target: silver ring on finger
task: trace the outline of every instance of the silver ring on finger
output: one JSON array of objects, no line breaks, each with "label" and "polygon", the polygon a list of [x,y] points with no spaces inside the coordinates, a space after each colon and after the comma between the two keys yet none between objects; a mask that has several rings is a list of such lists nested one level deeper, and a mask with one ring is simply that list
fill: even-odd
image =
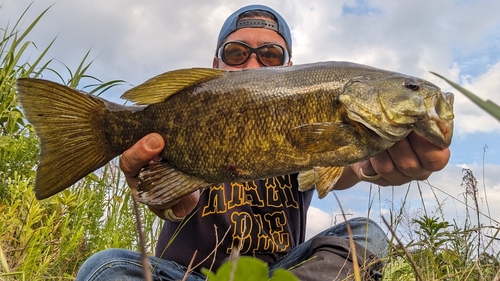
[{"label": "silver ring on finger", "polygon": [[371,176],[364,174],[362,168],[360,168],[360,172],[361,176],[365,178],[368,181],[373,181],[379,179],[381,176],[379,174],[371,175]]},{"label": "silver ring on finger", "polygon": [[172,222],[178,222],[184,219],[186,217],[179,217],[174,214],[172,208],[168,208],[170,209],[166,209],[164,212],[165,219]]}]

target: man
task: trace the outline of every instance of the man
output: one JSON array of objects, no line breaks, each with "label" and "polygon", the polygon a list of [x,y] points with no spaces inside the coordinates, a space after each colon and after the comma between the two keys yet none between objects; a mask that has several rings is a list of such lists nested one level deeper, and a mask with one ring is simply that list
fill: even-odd
[{"label": "man", "polygon": [[[163,280],[181,280],[194,255],[194,265],[215,270],[225,261],[233,248],[238,248],[241,255],[254,256],[268,262],[271,271],[277,268],[289,268],[302,264],[292,271],[303,280],[323,280],[352,274],[352,267],[343,266],[351,260],[348,231],[345,222],[326,230],[313,239],[304,243],[306,216],[314,191],[298,192],[297,175],[284,176],[245,183],[226,183],[211,187],[201,193],[197,191],[165,206],[150,206],[151,210],[165,221],[156,251],[156,258],[151,258],[154,277]],[[239,9],[227,19],[220,32],[213,64],[214,68],[237,70],[270,66],[291,65],[292,41],[290,31],[285,21],[277,12],[266,6],[252,5]],[[347,167],[336,185],[336,189],[346,189],[363,180],[382,185],[399,185],[414,180],[425,180],[432,172],[442,169],[450,158],[449,150],[436,147],[413,133],[389,149],[367,160]],[[77,280],[139,280],[143,277],[139,253],[118,249],[112,249],[98,253],[87,260],[78,273]],[[124,153],[119,163],[130,186],[137,186],[137,176],[141,168],[157,158],[163,148],[168,146],[159,134],[149,134]],[[357,218],[349,221],[361,264],[371,261],[366,255],[382,257],[387,255],[388,245],[385,233],[371,219]],[[205,280],[204,276],[195,270],[186,280]],[[185,224],[167,249],[168,244],[181,222]],[[368,275],[375,276],[374,271],[367,270]]]}]

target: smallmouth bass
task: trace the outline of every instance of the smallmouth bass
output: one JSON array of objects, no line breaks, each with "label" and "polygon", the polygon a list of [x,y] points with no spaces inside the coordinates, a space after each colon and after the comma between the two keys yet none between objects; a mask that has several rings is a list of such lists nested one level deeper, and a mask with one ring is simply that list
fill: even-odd
[{"label": "smallmouth bass", "polygon": [[422,79],[348,62],[324,62],[300,65],[232,71],[204,68],[182,69],[161,74],[124,93],[122,97],[137,104],[133,106],[123,106],[50,81],[28,78],[17,79],[17,89],[20,102],[27,119],[34,126],[42,144],[35,185],[35,194],[38,199],[47,198],[65,189],[122,153],[144,136],[152,132],[160,133],[165,140],[166,146],[161,155],[163,161],[147,165],[139,175],[139,201],[151,205],[160,205],[177,199],[198,189],[225,182],[242,182],[299,172],[299,184],[301,191],[316,187],[320,197],[324,197],[334,186],[344,167],[368,158],[388,148],[414,131],[437,146],[446,147],[450,145],[453,129],[453,94],[441,92],[440,88]]}]

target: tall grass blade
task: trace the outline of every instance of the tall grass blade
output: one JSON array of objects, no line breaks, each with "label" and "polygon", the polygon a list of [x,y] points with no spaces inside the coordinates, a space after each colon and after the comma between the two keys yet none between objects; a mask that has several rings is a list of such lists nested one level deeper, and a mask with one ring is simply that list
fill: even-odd
[{"label": "tall grass blade", "polygon": [[8,273],[9,272],[10,272],[9,266],[6,259],[1,245],[0,246],[0,262],[2,265],[4,271]]},{"label": "tall grass blade", "polygon": [[484,101],[471,92],[450,80],[434,72],[430,72],[433,74],[443,79],[466,96],[473,102],[481,108],[497,119],[499,122],[500,120],[500,106],[496,105],[496,104],[489,100]]},{"label": "tall grass blade", "polygon": [[51,62],[53,60],[49,60],[43,65],[38,69],[37,68],[37,67],[43,58],[44,58],[48,51],[52,46],[56,39],[55,37],[43,51],[35,61],[30,66],[26,71],[26,73],[32,73],[36,72],[37,74],[38,75],[34,76],[35,78],[39,76],[39,73],[43,72],[48,66]]}]

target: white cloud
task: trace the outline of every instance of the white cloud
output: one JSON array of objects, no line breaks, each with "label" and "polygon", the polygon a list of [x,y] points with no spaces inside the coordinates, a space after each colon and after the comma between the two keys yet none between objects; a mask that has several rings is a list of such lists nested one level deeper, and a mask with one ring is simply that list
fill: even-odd
[{"label": "white cloud", "polygon": [[491,100],[500,106],[500,95],[498,95],[498,91],[500,88],[500,61],[494,64],[483,74],[476,77],[471,77],[469,76],[463,77],[463,86],[484,100]]},{"label": "white cloud", "polygon": [[[324,0],[304,1],[295,0],[281,3],[262,1],[280,12],[289,22],[294,40],[294,58],[296,63],[330,60],[349,60],[420,76],[430,77],[428,70],[439,71],[446,75],[453,63],[452,53],[458,48],[472,49],[481,47],[480,39],[493,29],[500,21],[494,14],[500,7],[500,3],[489,1],[480,1],[456,3],[451,1],[431,2],[400,1],[396,3],[384,0],[365,2],[379,12],[364,15],[342,14],[343,5],[354,7],[359,4],[354,1],[328,1]],[[105,1],[90,0],[56,2],[35,29],[34,41],[41,45],[59,34],[54,50],[51,54],[65,63],[76,63],[90,47],[99,57],[93,64],[103,75],[128,80],[135,84],[148,78],[155,73],[182,67],[210,66],[218,31],[225,18],[234,10],[253,1],[242,0],[229,3],[222,1],[190,1],[180,5],[175,1],[152,1],[145,3],[115,0]],[[32,1],[28,0],[11,0],[4,3],[2,14],[9,10],[11,18],[15,18]],[[32,18],[51,4],[46,1],[35,1],[28,15]]]},{"label": "white cloud", "polygon": [[[500,132],[500,123],[481,109],[470,100],[456,91],[457,90],[451,90],[456,93],[455,108],[457,118],[456,125],[457,123],[456,130],[461,135],[479,132]],[[475,94],[484,100],[490,100],[500,106],[500,97],[498,94],[498,89],[500,89],[500,62],[498,62],[488,68],[486,72],[476,77],[472,77],[468,76],[462,77],[462,86]]]},{"label": "white cloud", "polygon": [[[326,211],[316,207],[310,205],[307,215],[306,240],[319,233],[335,225],[344,221],[344,216],[341,211],[339,207],[334,210]],[[366,217],[366,212],[361,212],[350,209],[344,209],[345,214],[345,218],[349,220],[349,219],[357,217]]]},{"label": "white cloud", "polygon": [[333,224],[332,214],[324,211],[311,205],[309,209],[307,217],[306,240],[317,234],[322,231],[332,226]]}]

